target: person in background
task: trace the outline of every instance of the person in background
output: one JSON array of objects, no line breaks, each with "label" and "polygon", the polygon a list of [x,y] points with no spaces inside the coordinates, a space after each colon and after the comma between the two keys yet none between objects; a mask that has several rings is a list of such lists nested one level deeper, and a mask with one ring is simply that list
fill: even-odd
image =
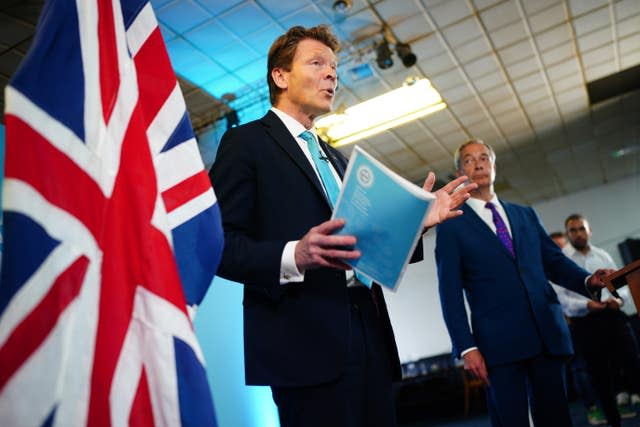
[{"label": "person in background", "polygon": [[[272,108],[263,118],[228,130],[223,137],[209,177],[215,186],[223,222],[225,245],[218,275],[244,285],[243,309],[246,383],[250,385],[270,385],[282,426],[326,427],[369,426],[391,427],[396,424],[391,382],[400,378],[400,365],[393,333],[380,285],[372,284],[371,289],[352,273],[344,261],[357,259],[361,254],[352,248],[356,241],[354,236],[332,234],[344,226],[344,219],[330,219],[347,162],[340,152],[317,138],[313,125],[314,118],[331,111],[337,85],[337,40],[327,26],[307,28],[295,26],[275,40],[269,51],[267,76]],[[454,209],[468,197],[467,189],[453,191],[467,179],[463,177],[453,181],[434,193],[436,197],[427,215],[425,228],[462,213]],[[429,192],[435,177],[430,173],[424,187]],[[413,259],[421,258],[418,250]]]},{"label": "person in background", "polygon": [[[458,176],[466,175],[477,187],[462,208],[464,215],[438,225],[436,240],[436,260],[442,311],[452,341],[453,355],[464,359],[464,368],[486,383],[491,420],[494,427],[524,427],[529,425],[529,405],[535,425],[541,427],[563,427],[572,425],[565,388],[565,363],[573,351],[570,336],[558,299],[548,280],[587,296],[588,290],[603,287],[601,277],[607,271],[599,271],[591,275],[565,256],[547,234],[533,209],[499,200],[494,191],[496,172],[496,156],[494,150],[481,140],[471,140],[461,145],[455,152],[454,162]],[[471,329],[468,319],[464,295],[471,311]]]},{"label": "person in background", "polygon": [[[624,301],[611,295],[608,290],[604,289],[593,297],[594,301],[588,303],[598,308],[592,309],[585,315],[571,317],[571,331],[585,360],[601,405],[609,424],[614,427],[621,426],[621,416],[632,417],[636,414],[626,401],[617,406],[613,379],[619,376],[619,370],[624,369],[626,380],[625,388],[636,395],[640,390],[640,351],[637,341],[624,313],[619,310]],[[570,244],[563,247],[563,252],[576,263],[590,272],[601,268],[616,269],[616,265],[608,253],[590,243],[591,229],[587,219],[579,214],[571,214],[565,221],[565,232]]]},{"label": "person in background", "polygon": [[[572,338],[574,349],[574,355],[570,361],[570,365],[575,389],[578,395],[584,404],[587,412],[587,420],[590,425],[601,425],[606,423],[606,419],[602,410],[598,404],[595,390],[593,386],[590,374],[580,348],[576,343],[572,332]],[[571,332],[571,318],[585,316],[594,311],[599,311],[606,308],[606,303],[602,303],[559,286],[551,283],[557,295],[568,323]],[[562,249],[568,244],[565,233],[559,231],[549,233],[549,237]]]}]

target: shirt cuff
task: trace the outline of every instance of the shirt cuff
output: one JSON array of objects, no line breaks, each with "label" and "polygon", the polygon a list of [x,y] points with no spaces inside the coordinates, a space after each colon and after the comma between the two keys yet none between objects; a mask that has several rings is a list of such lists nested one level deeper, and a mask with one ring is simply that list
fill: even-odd
[{"label": "shirt cuff", "polygon": [[474,346],[475,347],[471,347],[461,352],[461,356],[460,357],[462,358],[468,353],[474,350],[477,350],[478,348]]},{"label": "shirt cuff", "polygon": [[280,280],[280,285],[292,282],[300,282],[304,281],[304,272],[300,272],[297,267],[295,261],[295,247],[298,241],[290,241],[285,246],[281,257]]}]

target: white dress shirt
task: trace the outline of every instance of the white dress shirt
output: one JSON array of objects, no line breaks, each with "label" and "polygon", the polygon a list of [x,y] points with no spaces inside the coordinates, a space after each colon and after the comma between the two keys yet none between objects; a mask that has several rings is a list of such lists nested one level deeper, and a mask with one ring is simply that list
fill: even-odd
[{"label": "white dress shirt", "polygon": [[[571,244],[567,244],[563,249],[564,254],[589,272],[592,273],[598,269],[619,269],[607,251],[593,245],[589,245],[589,250],[586,255],[574,248]],[[627,314],[631,315],[637,313],[637,311],[627,285],[617,291],[623,300],[618,300],[622,306],[622,310]],[[613,297],[607,289],[603,287],[601,295],[601,300],[605,300]]]},{"label": "white dress shirt", "polygon": [[592,299],[550,282],[557,295],[564,314],[568,317],[583,317],[589,314],[588,303]]}]

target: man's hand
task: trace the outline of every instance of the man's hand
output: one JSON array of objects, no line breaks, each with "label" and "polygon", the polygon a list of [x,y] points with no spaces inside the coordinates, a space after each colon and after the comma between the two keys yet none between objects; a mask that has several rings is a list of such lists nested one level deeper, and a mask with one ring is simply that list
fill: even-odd
[{"label": "man's hand", "polygon": [[589,300],[587,303],[587,307],[590,313],[591,312],[597,312],[602,311],[607,308],[607,303],[605,303],[598,301],[593,300]]},{"label": "man's hand", "polygon": [[[424,229],[429,228],[446,220],[462,215],[462,210],[456,209],[470,197],[469,193],[477,188],[477,184],[473,183],[464,186],[456,191],[458,187],[467,181],[467,176],[461,176],[447,184],[433,194],[436,198],[430,207],[424,225]],[[425,191],[431,192],[436,180],[433,172],[430,171],[423,185]]]},{"label": "man's hand", "polygon": [[620,302],[621,301],[616,298],[611,297],[607,299],[604,303],[608,309],[615,310],[619,310],[621,306]]},{"label": "man's hand", "polygon": [[322,267],[328,267],[346,270],[352,269],[349,265],[344,263],[341,259],[356,259],[360,257],[360,252],[356,250],[351,250],[347,247],[353,247],[356,242],[355,236],[330,235],[344,226],[345,222],[343,219],[334,219],[323,223],[310,229],[304,237],[296,244],[295,251],[295,260],[297,268],[301,272],[311,269]]},{"label": "man's hand", "polygon": [[611,269],[597,269],[593,274],[588,277],[587,282],[587,287],[592,291],[600,289],[606,286],[603,280],[603,278],[615,272],[615,270]]},{"label": "man's hand", "polygon": [[464,369],[469,372],[475,377],[481,380],[486,386],[490,385],[488,374],[485,363],[484,359],[479,350],[475,349],[470,351],[463,356],[464,364]]}]

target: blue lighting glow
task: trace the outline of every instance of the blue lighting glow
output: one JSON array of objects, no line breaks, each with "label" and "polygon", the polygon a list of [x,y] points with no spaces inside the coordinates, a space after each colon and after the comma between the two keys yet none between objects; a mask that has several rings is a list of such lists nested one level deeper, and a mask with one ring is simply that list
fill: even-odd
[{"label": "blue lighting glow", "polygon": [[207,372],[212,391],[217,420],[220,427],[242,426],[247,427],[279,427],[278,413],[272,399],[270,387],[245,386],[244,375],[243,328],[242,313],[242,285],[216,277],[198,310],[194,323],[195,331],[202,348],[207,365]]},{"label": "blue lighting glow", "polygon": [[226,73],[226,71],[216,63],[208,59],[203,57],[202,61],[196,63],[186,67],[181,68],[180,75],[194,84],[200,86],[204,84],[223,77]]},{"label": "blue lighting glow", "polygon": [[171,3],[157,9],[155,11],[158,18],[176,32],[181,33],[190,29],[204,22],[209,17],[208,13],[194,2],[188,1],[180,1]]},{"label": "blue lighting glow", "polygon": [[243,88],[246,84],[233,75],[229,74],[204,85],[203,84],[203,89],[210,93],[212,95],[217,98],[221,98],[223,94],[230,93],[234,93],[239,90]]}]

